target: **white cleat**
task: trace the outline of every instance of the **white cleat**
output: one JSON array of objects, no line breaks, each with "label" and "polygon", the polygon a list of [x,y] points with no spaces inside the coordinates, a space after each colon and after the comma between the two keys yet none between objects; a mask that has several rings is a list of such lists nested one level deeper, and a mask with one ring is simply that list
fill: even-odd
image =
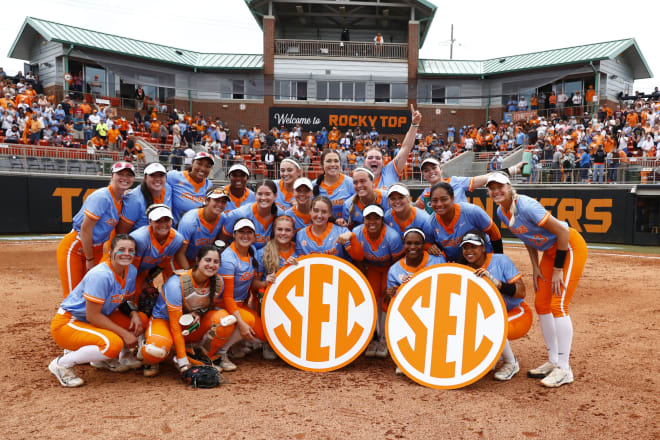
[{"label": "white cleat", "polygon": [[84,380],[76,375],[73,368],[63,367],[57,364],[60,357],[56,357],[49,365],[49,370],[59,381],[63,387],[79,387],[84,384]]},{"label": "white cleat", "polygon": [[542,380],[541,379],[541,384],[546,387],[550,387],[554,388],[559,387],[563,385],[572,383],[574,381],[574,377],[571,369],[565,370],[560,367],[556,367],[551,373]]},{"label": "white cleat", "polygon": [[501,381],[507,381],[513,378],[520,370],[518,361],[515,358],[513,363],[505,362],[500,367],[494,374],[494,379]]}]

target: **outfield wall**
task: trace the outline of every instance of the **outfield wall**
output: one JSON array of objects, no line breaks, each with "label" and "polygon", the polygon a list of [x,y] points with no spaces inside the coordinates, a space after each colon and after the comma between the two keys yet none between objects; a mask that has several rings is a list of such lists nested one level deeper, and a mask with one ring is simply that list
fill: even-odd
[{"label": "outfield wall", "polygon": [[[657,233],[637,234],[635,230],[638,201],[630,186],[607,185],[543,186],[519,185],[518,192],[536,198],[558,218],[567,222],[584,235],[586,240],[591,242],[660,245]],[[0,175],[0,182],[4,190],[0,196],[5,212],[0,219],[0,234],[66,233],[71,230],[72,218],[80,208],[84,199],[96,189],[108,185],[108,179],[99,177],[80,177],[56,175],[23,175],[6,173]],[[484,189],[467,194],[470,201],[482,207],[493,217],[505,236],[511,236],[510,232],[495,216],[496,208]],[[412,188],[413,195],[419,194],[422,187]]]}]

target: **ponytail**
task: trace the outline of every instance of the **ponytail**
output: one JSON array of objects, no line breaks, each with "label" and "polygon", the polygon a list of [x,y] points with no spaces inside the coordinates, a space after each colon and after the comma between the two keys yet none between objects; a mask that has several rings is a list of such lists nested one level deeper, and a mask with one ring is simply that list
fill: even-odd
[{"label": "ponytail", "polygon": [[323,181],[325,176],[325,172],[324,172],[320,175],[319,175],[315,181],[313,192],[314,197],[319,196],[320,194],[320,185],[321,185]]},{"label": "ponytail", "polygon": [[511,187],[512,197],[512,203],[509,211],[511,215],[508,225],[509,228],[513,228],[513,226],[515,222],[515,217],[517,213],[517,208],[516,203],[518,196],[517,192],[516,191],[513,187]]}]

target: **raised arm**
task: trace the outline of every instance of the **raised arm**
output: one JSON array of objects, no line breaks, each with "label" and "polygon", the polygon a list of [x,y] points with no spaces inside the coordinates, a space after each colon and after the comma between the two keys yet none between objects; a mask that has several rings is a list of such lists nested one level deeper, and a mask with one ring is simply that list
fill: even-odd
[{"label": "raised arm", "polygon": [[411,111],[411,125],[403,140],[401,149],[395,157],[394,162],[398,171],[403,171],[405,168],[407,160],[413,148],[418,128],[421,122],[422,116],[420,112],[414,109],[414,107],[411,103],[410,107]]}]

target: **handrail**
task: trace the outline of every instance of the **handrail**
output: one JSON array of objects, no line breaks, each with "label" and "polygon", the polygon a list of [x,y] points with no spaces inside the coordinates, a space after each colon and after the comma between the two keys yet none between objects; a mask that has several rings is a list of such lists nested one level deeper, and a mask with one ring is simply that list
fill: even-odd
[{"label": "handrail", "polygon": [[335,41],[323,40],[306,40],[284,39],[275,39],[275,56],[302,57],[327,57],[372,58],[396,60],[407,60],[408,52],[408,44],[404,43],[385,43],[377,44],[373,42]]}]

